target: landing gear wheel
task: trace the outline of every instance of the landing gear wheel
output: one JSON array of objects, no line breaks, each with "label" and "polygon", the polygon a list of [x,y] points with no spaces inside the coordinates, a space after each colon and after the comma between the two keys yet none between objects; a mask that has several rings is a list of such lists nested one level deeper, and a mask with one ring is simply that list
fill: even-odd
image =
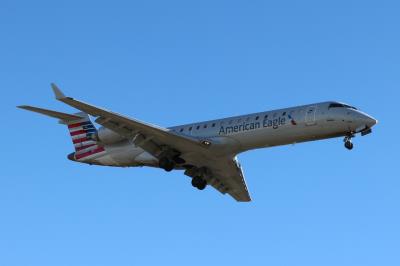
[{"label": "landing gear wheel", "polygon": [[204,190],[206,188],[207,184],[207,183],[203,178],[199,177],[193,177],[191,182],[193,187],[195,187],[200,190]]},{"label": "landing gear wheel", "polygon": [[349,135],[344,138],[345,146],[348,150],[352,150],[354,146],[352,142],[352,137],[353,139],[354,135]]},{"label": "landing gear wheel", "polygon": [[161,158],[159,161],[159,167],[163,169],[168,172],[172,171],[175,167],[175,163],[171,160],[170,160],[167,158]]},{"label": "landing gear wheel", "polygon": [[196,187],[200,190],[204,190],[206,188],[207,184],[207,182],[203,180],[203,182],[199,185]]},{"label": "landing gear wheel", "polygon": [[352,150],[354,147],[353,143],[349,140],[345,142],[345,146],[348,150]]}]

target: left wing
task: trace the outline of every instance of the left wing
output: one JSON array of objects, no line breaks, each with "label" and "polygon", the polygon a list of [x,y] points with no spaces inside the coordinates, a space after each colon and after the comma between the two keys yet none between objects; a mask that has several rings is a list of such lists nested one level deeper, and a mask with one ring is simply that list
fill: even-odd
[{"label": "left wing", "polygon": [[209,148],[209,142],[201,139],[185,136],[174,132],[168,129],[153,125],[112,112],[65,96],[54,83],[52,85],[56,99],[78,109],[95,117],[97,123],[116,132],[130,140],[154,156],[158,158],[163,147],[171,148],[179,152],[186,162],[199,168],[208,169],[209,173],[208,183],[222,193],[228,193],[234,198],[239,201],[251,201],[240,165],[235,158],[223,157],[217,157]]},{"label": "left wing", "polygon": [[[213,162],[209,162],[207,166],[211,171],[214,177],[218,177],[210,180],[209,184],[219,191],[224,194],[227,193],[233,197],[236,200],[240,202],[250,202],[251,198],[246,184],[242,168],[240,164],[236,158],[221,158]],[[220,181],[220,183],[213,181],[215,180]]]}]

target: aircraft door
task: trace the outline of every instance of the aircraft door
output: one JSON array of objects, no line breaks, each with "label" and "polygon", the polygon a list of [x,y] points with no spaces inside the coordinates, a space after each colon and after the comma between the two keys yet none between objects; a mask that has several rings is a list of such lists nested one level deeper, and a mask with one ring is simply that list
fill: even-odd
[{"label": "aircraft door", "polygon": [[305,120],[307,126],[311,126],[316,124],[316,106],[309,106],[311,107],[307,107],[306,111],[306,115]]}]

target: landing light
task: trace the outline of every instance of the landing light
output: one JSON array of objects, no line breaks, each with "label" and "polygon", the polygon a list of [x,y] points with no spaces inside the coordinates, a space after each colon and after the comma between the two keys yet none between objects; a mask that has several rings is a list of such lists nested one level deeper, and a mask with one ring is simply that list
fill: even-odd
[{"label": "landing light", "polygon": [[206,146],[210,146],[211,144],[211,142],[206,140],[202,141],[202,144]]}]

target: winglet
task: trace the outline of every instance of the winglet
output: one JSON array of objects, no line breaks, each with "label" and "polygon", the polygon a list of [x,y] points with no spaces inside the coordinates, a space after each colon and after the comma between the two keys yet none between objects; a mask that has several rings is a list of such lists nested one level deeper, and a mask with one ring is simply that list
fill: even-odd
[{"label": "winglet", "polygon": [[66,97],[62,92],[57,86],[56,84],[52,83],[51,82],[51,86],[55,95],[56,99],[59,100],[66,98]]}]

